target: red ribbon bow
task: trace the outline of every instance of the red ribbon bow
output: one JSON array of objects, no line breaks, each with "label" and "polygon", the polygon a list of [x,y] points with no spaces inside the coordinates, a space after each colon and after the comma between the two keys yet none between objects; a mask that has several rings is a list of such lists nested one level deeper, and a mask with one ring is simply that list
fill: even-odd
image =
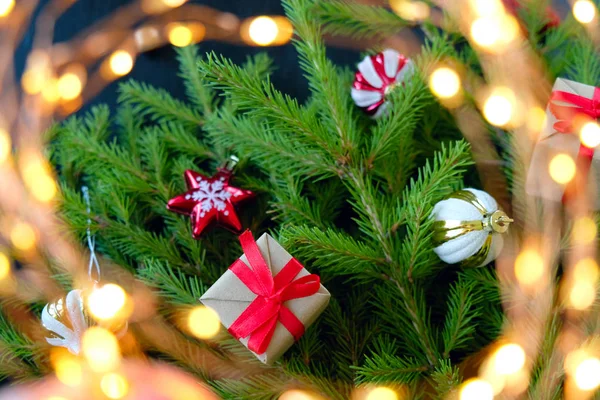
[{"label": "red ribbon bow", "polygon": [[[598,119],[600,116],[600,88],[595,88],[593,97],[591,99],[572,93],[561,91],[554,91],[551,96],[549,106],[550,111],[558,120],[554,125],[554,129],[558,132],[564,134],[570,134],[574,132],[574,126],[573,124],[577,116],[587,116],[593,119]],[[585,182],[590,169],[594,154],[594,148],[590,148],[581,143],[578,154],[577,163],[577,168]],[[568,201],[568,198],[577,192],[575,180],[572,180],[566,189],[563,198],[563,202]],[[570,105],[558,104],[559,103],[567,103]]]},{"label": "red ribbon bow", "polygon": [[295,258],[291,259],[274,278],[268,264],[263,257],[250,231],[246,230],[239,238],[243,250],[252,269],[239,259],[232,264],[229,269],[254,293],[258,296],[231,325],[228,330],[237,339],[250,336],[248,348],[258,354],[264,353],[269,345],[278,321],[293,335],[296,341],[304,334],[304,325],[283,303],[289,300],[311,296],[320,289],[320,279],[318,275],[312,274],[293,280],[304,267]]}]

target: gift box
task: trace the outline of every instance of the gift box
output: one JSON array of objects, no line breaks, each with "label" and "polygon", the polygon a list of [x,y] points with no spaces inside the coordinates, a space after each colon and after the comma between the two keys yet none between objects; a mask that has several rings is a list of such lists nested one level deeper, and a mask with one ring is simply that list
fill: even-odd
[{"label": "gift box", "polygon": [[206,306],[211,308],[217,312],[223,325],[263,363],[270,364],[279,358],[293,344],[327,307],[330,297],[328,290],[320,284],[319,276],[310,273],[278,243],[269,234],[264,234],[255,242],[250,232],[246,231],[239,237],[244,254],[230,266],[228,270],[207,290],[200,300]]},{"label": "gift box", "polygon": [[[600,115],[600,89],[595,87],[564,79],[558,78],[555,83],[546,112],[546,120],[534,150],[526,184],[528,194],[559,202],[566,203],[570,196],[588,195],[590,207],[596,210],[600,209],[600,198],[597,194],[600,181],[600,156],[599,152],[582,144],[579,137],[579,131],[583,123],[597,119]],[[552,159],[559,154],[566,154],[570,156],[576,161],[578,177],[567,184],[561,184],[554,181],[550,176],[549,165]]]}]

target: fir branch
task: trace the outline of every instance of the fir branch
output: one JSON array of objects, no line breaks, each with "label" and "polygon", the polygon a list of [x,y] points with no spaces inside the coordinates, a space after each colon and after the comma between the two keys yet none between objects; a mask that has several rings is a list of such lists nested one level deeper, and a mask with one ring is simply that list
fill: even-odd
[{"label": "fir branch", "polygon": [[192,132],[183,125],[182,124],[170,122],[171,123],[164,123],[157,126],[152,126],[150,131],[165,141],[171,149],[191,157],[197,160],[203,160],[209,158],[216,158],[216,155],[205,145],[198,139],[197,135]]},{"label": "fir branch", "polygon": [[282,221],[287,225],[291,225],[302,224],[308,222],[318,227],[323,228],[328,224],[328,219],[324,218],[319,202],[312,201],[302,194],[302,183],[290,177],[284,181],[276,181],[273,190],[273,196],[277,199],[271,203],[272,207],[273,219]]},{"label": "fir branch", "polygon": [[159,290],[159,295],[170,304],[176,306],[189,306],[198,304],[199,299],[206,290],[199,278],[195,276],[187,276],[180,270],[175,271],[175,269],[170,267],[168,263],[163,263],[157,260],[148,260],[138,271],[139,278],[146,284]]},{"label": "fir branch", "polygon": [[371,37],[379,37],[397,34],[400,30],[409,25],[409,23],[400,18],[400,17],[386,8],[345,1],[329,1],[317,3],[315,8],[320,19],[324,25],[324,31],[331,34],[348,36],[356,38]]},{"label": "fir branch", "polygon": [[442,400],[447,399],[450,394],[461,384],[461,376],[457,367],[453,365],[450,360],[440,360],[439,363],[431,374],[430,379],[436,392],[436,399]]},{"label": "fir branch", "polygon": [[447,304],[448,306],[442,336],[444,347],[443,357],[448,358],[451,352],[460,349],[465,349],[476,329],[476,325],[474,321],[480,314],[478,306],[481,302],[482,298],[477,292],[477,287],[475,281],[469,281],[459,278],[459,280],[451,287]]},{"label": "fir branch", "polygon": [[194,45],[176,49],[180,68],[178,76],[183,79],[185,90],[188,97],[201,111],[205,115],[209,115],[213,113],[214,105],[214,94],[210,89],[203,81],[201,75],[198,70],[197,65],[200,60],[198,53],[198,46]]},{"label": "fir branch", "polygon": [[348,95],[348,87],[342,83],[339,72],[327,58],[324,44],[321,38],[321,31],[312,11],[313,0],[283,0],[282,4],[288,17],[294,26],[299,39],[293,42],[300,56],[300,65],[307,75],[312,93],[316,101],[325,106],[321,113],[323,121],[329,132],[335,132],[340,142],[340,152],[345,157],[337,161],[343,165],[348,162],[347,157],[351,160],[355,157],[360,143],[360,136],[353,110],[355,110]]},{"label": "fir branch", "polygon": [[568,47],[566,58],[572,60],[567,67],[567,73],[572,79],[578,82],[594,86],[600,81],[600,58],[598,53],[598,49],[591,39],[582,34],[572,45]]},{"label": "fir branch", "polygon": [[167,92],[163,89],[156,89],[149,85],[132,80],[122,83],[119,87],[119,102],[125,104],[132,106],[136,114],[151,118],[152,121],[159,122],[178,122],[190,128],[195,128],[203,125],[203,120],[199,114],[182,102],[174,98]]}]

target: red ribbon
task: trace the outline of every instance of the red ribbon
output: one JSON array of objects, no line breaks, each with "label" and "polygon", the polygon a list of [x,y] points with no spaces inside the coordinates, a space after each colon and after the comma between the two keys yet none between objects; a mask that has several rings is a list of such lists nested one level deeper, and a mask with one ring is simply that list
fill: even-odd
[{"label": "red ribbon", "polygon": [[250,336],[248,348],[258,354],[264,353],[269,345],[278,321],[293,335],[296,341],[304,334],[305,327],[302,323],[283,303],[289,300],[311,296],[320,289],[320,279],[318,275],[312,274],[293,280],[304,267],[295,258],[291,259],[274,278],[268,264],[263,257],[250,231],[248,230],[239,237],[243,250],[252,269],[238,258],[229,268],[257,297],[231,325],[228,330],[237,339]]},{"label": "red ribbon", "polygon": [[[573,124],[577,116],[587,116],[593,119],[598,119],[600,116],[600,88],[595,88],[593,97],[591,99],[572,93],[561,91],[553,91],[550,100],[549,108],[552,113],[558,120],[554,125],[554,129],[558,132],[564,134],[570,134],[574,132],[574,126]],[[585,182],[590,169],[594,154],[594,148],[590,148],[581,143],[580,146],[577,159],[577,168]],[[568,198],[576,193],[575,179],[567,187],[563,196],[563,202],[568,201]],[[558,104],[557,102],[568,103],[569,105]]]}]

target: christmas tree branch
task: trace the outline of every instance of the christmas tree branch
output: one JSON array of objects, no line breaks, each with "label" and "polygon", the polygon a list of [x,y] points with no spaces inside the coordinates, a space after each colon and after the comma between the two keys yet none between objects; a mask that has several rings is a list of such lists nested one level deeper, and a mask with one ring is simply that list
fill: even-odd
[{"label": "christmas tree branch", "polygon": [[177,57],[180,66],[179,77],[183,79],[186,93],[188,97],[201,111],[206,116],[213,114],[214,110],[215,96],[211,89],[205,85],[196,65],[201,61],[198,55],[198,46],[194,45],[190,45],[182,48],[177,48]]}]

